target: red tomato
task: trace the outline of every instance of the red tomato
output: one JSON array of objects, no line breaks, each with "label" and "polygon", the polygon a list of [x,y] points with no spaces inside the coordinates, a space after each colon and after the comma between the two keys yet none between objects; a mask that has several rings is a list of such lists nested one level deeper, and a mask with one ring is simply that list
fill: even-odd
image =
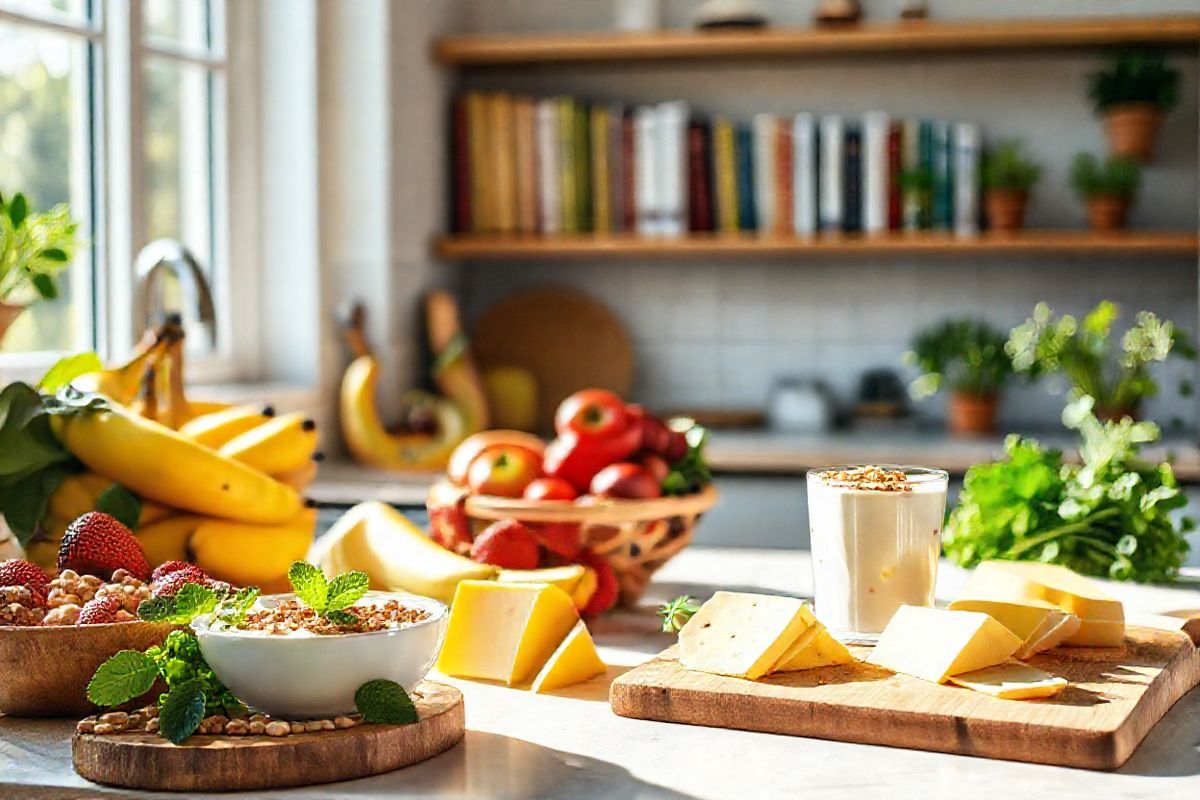
[{"label": "red tomato", "polygon": [[524,499],[539,500],[558,500],[569,501],[578,498],[578,493],[572,485],[564,479],[551,477],[543,477],[535,480],[525,487],[523,494]]},{"label": "red tomato", "polygon": [[617,435],[609,438],[584,438],[572,432],[562,434],[547,446],[543,466],[546,475],[566,480],[580,493],[587,492],[593,477],[606,466],[627,459],[637,451],[641,440],[640,426],[629,426]]},{"label": "red tomato", "polygon": [[598,496],[628,499],[647,499],[661,496],[661,489],[658,481],[642,465],[626,462],[609,465],[595,475],[590,486],[591,493]]},{"label": "red tomato", "polygon": [[527,486],[541,474],[540,463],[536,455],[521,447],[498,445],[484,449],[471,463],[467,473],[467,484],[474,493],[510,497],[520,497]]},{"label": "red tomato", "polygon": [[559,405],[555,417],[555,429],[558,434],[574,433],[583,438],[605,438],[621,434],[631,423],[631,419],[622,400],[613,392],[600,389],[587,389],[572,394]]}]

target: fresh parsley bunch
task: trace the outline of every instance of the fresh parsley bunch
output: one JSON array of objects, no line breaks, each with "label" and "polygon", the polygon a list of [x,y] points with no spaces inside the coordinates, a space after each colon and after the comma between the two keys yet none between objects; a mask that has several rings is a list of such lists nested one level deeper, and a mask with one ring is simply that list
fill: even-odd
[{"label": "fresh parsley bunch", "polygon": [[1060,564],[1080,573],[1121,580],[1164,582],[1173,580],[1189,549],[1185,534],[1194,529],[1194,520],[1184,516],[1177,523],[1172,514],[1188,504],[1168,463],[1149,464],[1138,459],[1140,445],[1159,439],[1159,428],[1151,422],[1102,422],[1094,415],[1092,397],[1080,396],[1063,411],[1063,422],[1081,434],[1080,464],[1064,464],[1061,452],[1014,435],[1006,439],[1004,460],[970,467],[956,508],[950,513],[943,545],[946,555],[962,566],[972,566],[985,559],[1032,560]]},{"label": "fresh parsley bunch", "polygon": [[706,462],[704,451],[709,435],[707,429],[692,420],[684,418],[670,420],[670,427],[684,434],[688,447],[683,457],[672,465],[668,474],[662,483],[662,494],[667,495],[680,495],[693,493],[712,482],[712,474]]}]

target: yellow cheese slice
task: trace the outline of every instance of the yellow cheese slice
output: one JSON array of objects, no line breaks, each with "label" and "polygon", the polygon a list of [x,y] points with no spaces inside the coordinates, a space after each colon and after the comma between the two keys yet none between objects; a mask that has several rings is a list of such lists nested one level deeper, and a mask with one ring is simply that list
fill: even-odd
[{"label": "yellow cheese slice", "polygon": [[531,688],[532,692],[546,692],[576,684],[605,673],[607,666],[600,658],[585,623],[581,620],[574,627],[546,662],[534,680]]},{"label": "yellow cheese slice", "polygon": [[1052,697],[1060,693],[1069,684],[1064,678],[1051,675],[1022,662],[1011,660],[998,665],[970,672],[950,676],[949,681],[955,684],[1002,699],[1020,700]]},{"label": "yellow cheese slice", "polygon": [[783,665],[795,658],[809,647],[823,628],[819,621],[804,630],[796,640],[783,652],[769,672],[781,671]]},{"label": "yellow cheese slice", "polygon": [[573,594],[580,583],[585,573],[585,566],[578,564],[571,564],[562,566],[529,570],[500,570],[496,578],[499,581],[509,583],[543,583],[556,586],[569,595]]},{"label": "yellow cheese slice", "polygon": [[820,667],[850,664],[855,661],[854,657],[845,646],[831,635],[824,625],[818,622],[805,635],[809,640],[808,644],[790,656],[782,657],[774,670],[788,672],[807,670]]},{"label": "yellow cheese slice", "polygon": [[446,675],[502,681],[512,685],[526,682],[542,667],[579,620],[578,613],[570,597],[557,587],[545,584],[507,584],[490,581],[461,581],[456,592],[445,639],[438,661],[438,669]]},{"label": "yellow cheese slice", "polygon": [[680,631],[679,640],[680,663],[687,669],[752,679],[760,677],[774,667],[780,657],[817,620],[801,600],[787,597],[722,591],[716,593],[688,622]]},{"label": "yellow cheese slice", "polygon": [[928,608],[904,605],[900,607],[885,629],[867,662],[936,683],[944,682],[950,675],[976,670],[1001,663],[1010,658],[1022,644],[1022,640],[986,613]]},{"label": "yellow cheese slice", "polygon": [[1096,583],[1062,566],[1032,562],[985,561],[977,567],[960,594],[961,598],[1040,600],[1050,603],[1079,617],[1081,621],[1079,629],[1065,639],[1064,644],[1082,646],[1120,646],[1124,637],[1124,611],[1121,603],[1104,592]]},{"label": "yellow cheese slice", "polygon": [[948,607],[953,610],[975,611],[985,613],[998,621],[1022,640],[1022,645],[1013,656],[1023,659],[1056,646],[1079,628],[1079,621],[1077,617],[1043,601],[994,600],[965,598],[952,601]]}]

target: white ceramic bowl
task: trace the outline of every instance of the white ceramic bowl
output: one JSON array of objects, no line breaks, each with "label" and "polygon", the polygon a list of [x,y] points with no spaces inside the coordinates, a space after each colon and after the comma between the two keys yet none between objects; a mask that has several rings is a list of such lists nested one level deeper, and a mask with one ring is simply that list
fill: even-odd
[{"label": "white ceramic bowl", "polygon": [[[432,598],[393,592],[368,592],[359,603],[399,600],[403,605],[428,611],[430,617],[407,627],[364,633],[325,635],[269,635],[261,632],[211,629],[209,617],[198,617],[191,625],[205,658],[218,677],[239,699],[256,709],[273,716],[293,719],[322,718],[355,712],[354,694],[361,685],[373,679],[389,679],[411,691],[423,678],[436,660],[447,626],[448,606]],[[283,594],[261,597],[255,607],[268,608],[295,595]]]}]

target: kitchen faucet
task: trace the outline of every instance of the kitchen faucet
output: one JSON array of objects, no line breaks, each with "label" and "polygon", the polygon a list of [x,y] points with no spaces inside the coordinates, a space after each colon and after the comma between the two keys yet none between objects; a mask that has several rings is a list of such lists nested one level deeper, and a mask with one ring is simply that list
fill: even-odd
[{"label": "kitchen faucet", "polygon": [[[134,317],[143,330],[158,325],[170,312],[182,315],[186,330],[198,325],[204,328],[207,343],[211,349],[216,346],[216,331],[214,303],[208,283],[194,256],[182,243],[171,239],[160,239],[147,244],[139,253],[135,262],[138,285],[135,304]],[[183,309],[167,309],[159,277],[163,270],[172,272],[180,283]]]}]

